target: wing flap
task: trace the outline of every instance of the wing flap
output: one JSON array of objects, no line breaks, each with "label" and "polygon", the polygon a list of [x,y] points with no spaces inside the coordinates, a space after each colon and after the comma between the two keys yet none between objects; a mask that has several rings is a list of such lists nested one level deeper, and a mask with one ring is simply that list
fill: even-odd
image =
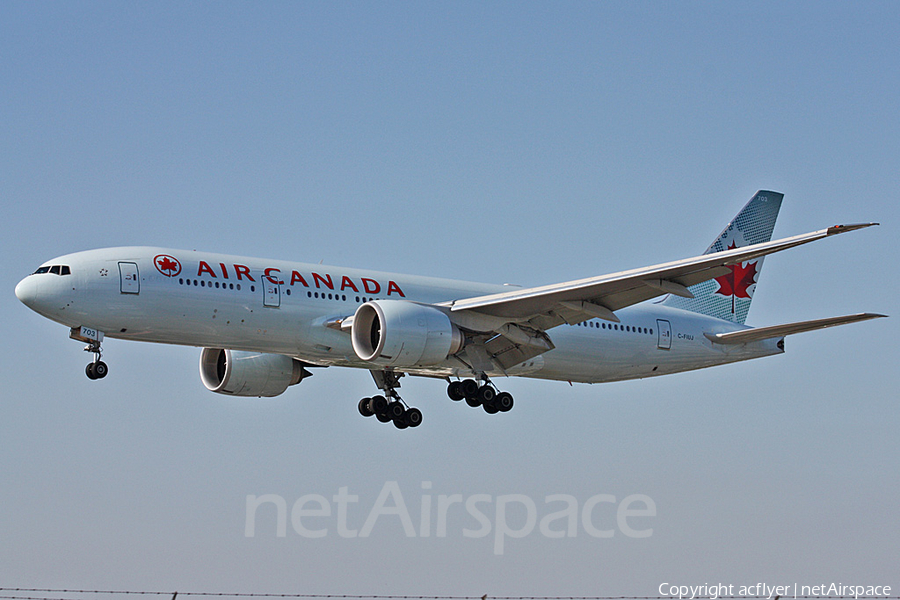
[{"label": "wing flap", "polygon": [[517,343],[504,335],[498,335],[487,341],[484,346],[494,363],[501,368],[504,372],[512,367],[546,352],[549,348],[534,345]]},{"label": "wing flap", "polygon": [[714,334],[708,333],[704,336],[716,343],[730,345],[782,337],[787,335],[799,333],[867,320],[886,317],[886,315],[871,313],[861,313],[850,315],[812,320],[785,324],[758,328],[754,328],[733,332]]}]

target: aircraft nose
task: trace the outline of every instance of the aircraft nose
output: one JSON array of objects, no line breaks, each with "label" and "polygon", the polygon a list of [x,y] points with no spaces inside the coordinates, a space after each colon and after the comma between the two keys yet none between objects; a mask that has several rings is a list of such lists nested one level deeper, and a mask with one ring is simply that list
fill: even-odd
[{"label": "aircraft nose", "polygon": [[29,276],[19,282],[15,289],[15,295],[25,306],[33,307],[34,302],[37,294],[37,286],[34,277]]}]

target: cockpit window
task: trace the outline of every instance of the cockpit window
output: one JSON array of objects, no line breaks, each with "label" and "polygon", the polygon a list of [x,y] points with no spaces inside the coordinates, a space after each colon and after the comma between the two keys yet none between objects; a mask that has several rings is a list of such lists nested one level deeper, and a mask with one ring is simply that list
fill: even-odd
[{"label": "cockpit window", "polygon": [[43,266],[38,268],[33,274],[45,274],[47,273],[59,275],[71,275],[71,268],[67,265],[55,265],[51,266]]}]

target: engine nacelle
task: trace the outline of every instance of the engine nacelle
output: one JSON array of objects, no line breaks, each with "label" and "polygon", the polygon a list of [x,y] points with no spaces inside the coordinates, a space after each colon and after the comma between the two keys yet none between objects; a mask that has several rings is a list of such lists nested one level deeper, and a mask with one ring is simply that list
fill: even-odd
[{"label": "engine nacelle", "polygon": [[201,379],[206,388],[213,392],[236,396],[261,397],[272,397],[284,393],[288,386],[298,384],[304,377],[312,375],[303,368],[302,362],[284,355],[210,348],[203,348],[200,360],[200,371]]},{"label": "engine nacelle", "polygon": [[353,349],[359,358],[381,366],[408,367],[438,364],[463,347],[464,338],[462,334],[445,313],[435,308],[401,300],[375,300],[363,304],[356,310],[353,320],[351,333]]}]

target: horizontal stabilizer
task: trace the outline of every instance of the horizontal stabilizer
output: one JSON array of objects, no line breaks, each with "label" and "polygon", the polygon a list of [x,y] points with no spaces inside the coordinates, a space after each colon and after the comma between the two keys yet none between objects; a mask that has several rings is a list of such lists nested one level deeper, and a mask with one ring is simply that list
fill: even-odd
[{"label": "horizontal stabilizer", "polygon": [[737,344],[781,337],[788,335],[877,318],[882,318],[887,316],[874,313],[861,313],[857,314],[806,321],[744,330],[726,333],[714,334],[708,333],[704,335],[713,342],[723,344]]}]

